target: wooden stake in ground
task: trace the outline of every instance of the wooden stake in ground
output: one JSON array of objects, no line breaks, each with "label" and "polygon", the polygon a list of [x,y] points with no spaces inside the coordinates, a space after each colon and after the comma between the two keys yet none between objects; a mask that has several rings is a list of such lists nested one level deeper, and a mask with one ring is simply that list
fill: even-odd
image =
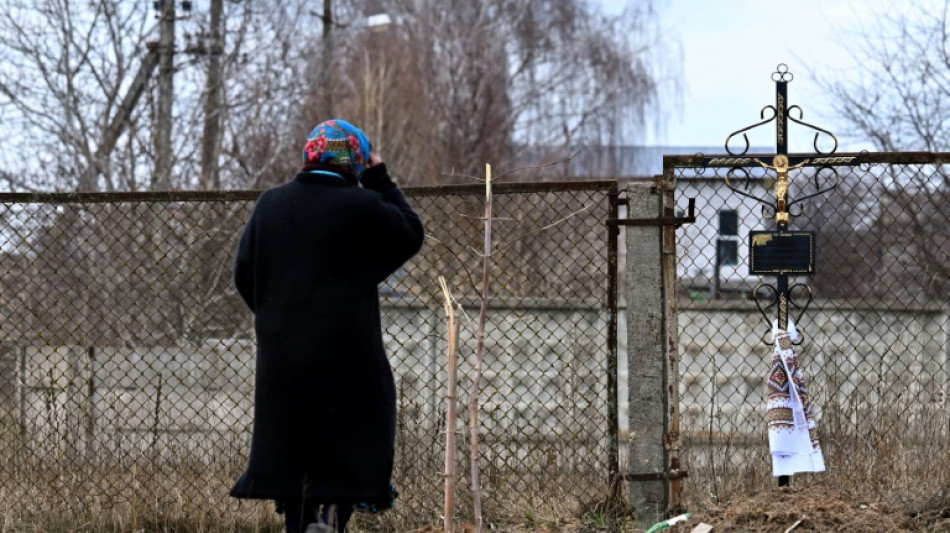
[{"label": "wooden stake in ground", "polygon": [[479,449],[478,436],[479,432],[478,413],[478,401],[483,359],[486,315],[489,297],[490,275],[489,271],[492,249],[492,197],[491,168],[490,164],[486,164],[486,176],[485,180],[486,190],[484,222],[484,250],[482,270],[482,283],[480,301],[480,306],[476,339],[475,373],[473,378],[470,409],[470,446],[473,500],[474,524],[476,533],[482,533],[482,514],[479,472]]},{"label": "wooden stake in ground", "polygon": [[454,502],[456,482],[456,462],[457,392],[457,352],[459,329],[459,323],[455,318],[451,295],[444,277],[440,276],[439,281],[444,295],[444,307],[448,321],[448,345],[447,354],[448,358],[447,369],[448,374],[447,391],[446,430],[445,474],[444,527],[445,533],[454,533]]}]

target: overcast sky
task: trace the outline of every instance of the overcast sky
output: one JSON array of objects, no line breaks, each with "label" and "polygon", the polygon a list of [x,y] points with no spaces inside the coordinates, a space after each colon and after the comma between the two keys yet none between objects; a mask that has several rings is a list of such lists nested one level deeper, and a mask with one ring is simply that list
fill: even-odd
[{"label": "overcast sky", "polygon": [[[722,146],[729,133],[757,122],[762,108],[774,103],[774,84],[770,77],[779,63],[785,63],[796,78],[788,85],[789,105],[798,104],[803,108],[805,121],[837,133],[844,128],[834,120],[826,97],[816,84],[814,73],[846,72],[857,68],[845,48],[872,19],[873,11],[893,3],[888,0],[657,0],[661,23],[666,33],[675,37],[681,45],[683,76],[681,106],[669,95],[662,97],[664,107],[669,110],[665,131],[652,134],[648,144],[679,146]],[[811,151],[812,133],[794,124],[790,129],[790,151]],[[758,128],[750,137],[752,145],[774,147],[775,128],[771,125]],[[626,0],[599,0],[608,12],[619,11]],[[859,150],[868,147],[847,142],[839,137],[839,151]]]}]

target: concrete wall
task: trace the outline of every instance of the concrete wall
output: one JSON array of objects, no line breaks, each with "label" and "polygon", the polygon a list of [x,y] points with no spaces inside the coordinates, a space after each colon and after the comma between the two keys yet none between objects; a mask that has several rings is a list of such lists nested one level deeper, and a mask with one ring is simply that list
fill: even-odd
[{"label": "concrete wall", "polygon": [[[808,377],[817,419],[834,416],[860,417],[862,413],[900,412],[909,417],[945,417],[950,415],[950,358],[948,354],[948,335],[950,320],[946,311],[933,308],[883,308],[818,304],[808,311],[801,324],[806,341],[796,350]],[[711,304],[685,306],[678,311],[680,328],[682,431],[685,435],[707,435],[711,431],[716,438],[759,437],[764,434],[764,415],[765,381],[771,362],[772,350],[760,337],[770,340],[770,327],[753,305],[720,305]]]},{"label": "concrete wall", "polygon": [[[24,370],[15,400],[17,416],[28,437],[25,442],[37,452],[77,454],[125,454],[134,452],[163,455],[202,451],[210,456],[234,448],[236,441],[245,440],[250,427],[253,388],[254,346],[250,341],[227,340],[186,347],[136,347],[26,346],[13,349]],[[208,438],[210,433],[221,437]]]},{"label": "concrete wall", "polygon": [[[185,448],[211,453],[242,453],[250,431],[253,387],[254,343],[248,340],[221,339],[193,347],[90,348],[75,346],[44,347],[4,345],[0,355],[0,405],[8,423],[24,422],[34,443],[52,449],[142,451],[158,446],[168,454]],[[562,440],[568,436],[600,446],[605,436],[606,374],[606,313],[591,306],[566,308],[540,303],[534,306],[491,310],[489,329],[499,333],[487,342],[482,404],[484,432],[497,440]],[[852,410],[853,406],[897,405],[922,413],[941,409],[950,412],[950,321],[946,312],[932,309],[876,309],[818,306],[802,320],[806,341],[799,349],[811,382],[819,421],[831,410]],[[751,304],[691,304],[679,309],[682,432],[685,436],[705,434],[711,430],[723,437],[759,436],[763,428],[765,381],[772,350],[759,338],[769,332],[766,323]],[[396,372],[404,419],[417,432],[428,432],[444,423],[445,369],[444,319],[440,310],[392,306],[385,311],[387,339]],[[621,451],[625,456],[629,434],[628,377],[642,369],[628,366],[625,312],[620,312],[619,410]],[[459,371],[463,418],[471,382],[471,365],[464,361]],[[474,337],[469,327],[463,331],[462,358],[468,360],[474,354]],[[17,388],[17,366],[24,360],[23,387]]]},{"label": "concrete wall", "polygon": [[[190,453],[204,458],[245,453],[251,428],[255,345],[251,340],[213,339],[200,345],[149,347],[22,346],[9,348],[6,359],[24,367],[21,384],[6,402],[23,425],[34,453],[98,454],[135,453],[175,457]],[[564,307],[536,301],[532,306],[500,305],[489,312],[481,402],[483,441],[500,449],[489,451],[500,461],[529,456],[526,450],[557,450],[562,462],[595,466],[606,463],[606,312],[594,306]],[[398,305],[384,308],[385,339],[397,378],[402,430],[417,433],[412,436],[432,443],[443,428],[446,368],[443,311]],[[460,430],[465,430],[475,342],[472,324],[462,330],[460,377]]]}]

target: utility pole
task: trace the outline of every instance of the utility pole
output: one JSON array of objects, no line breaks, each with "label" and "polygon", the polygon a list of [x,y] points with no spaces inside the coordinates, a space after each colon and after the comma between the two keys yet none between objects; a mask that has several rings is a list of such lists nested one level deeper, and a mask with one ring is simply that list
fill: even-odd
[{"label": "utility pole", "polygon": [[323,60],[321,76],[322,86],[324,97],[324,116],[319,120],[324,120],[329,119],[333,109],[332,84],[330,71],[332,64],[333,51],[332,28],[334,22],[332,12],[332,0],[324,0],[322,21],[323,33]]},{"label": "utility pole", "polygon": [[172,157],[171,146],[172,110],[174,95],[174,89],[173,78],[174,74],[175,20],[175,0],[159,0],[160,10],[158,54],[158,92],[155,129],[153,141],[155,154],[155,165],[151,190],[168,190],[171,185],[170,181]]},{"label": "utility pole", "polygon": [[199,187],[207,190],[220,188],[221,184],[218,169],[218,158],[220,150],[220,136],[222,116],[223,85],[222,64],[221,58],[224,46],[223,7],[223,0],[211,0],[210,17],[210,38],[208,72],[206,83],[204,107],[204,124],[202,138],[200,169],[200,182]]}]

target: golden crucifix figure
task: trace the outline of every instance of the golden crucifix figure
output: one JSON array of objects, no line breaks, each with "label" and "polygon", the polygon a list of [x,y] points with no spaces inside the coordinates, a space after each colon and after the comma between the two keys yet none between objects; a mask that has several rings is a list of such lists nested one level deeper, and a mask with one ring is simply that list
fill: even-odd
[{"label": "golden crucifix figure", "polygon": [[759,159],[755,159],[762,167],[774,170],[777,175],[775,186],[775,195],[777,200],[775,217],[777,224],[781,224],[788,225],[790,220],[787,201],[788,195],[789,179],[788,174],[789,170],[800,168],[806,164],[809,160],[804,160],[800,164],[790,167],[787,155],[779,154],[773,158],[773,165],[769,165]]}]

